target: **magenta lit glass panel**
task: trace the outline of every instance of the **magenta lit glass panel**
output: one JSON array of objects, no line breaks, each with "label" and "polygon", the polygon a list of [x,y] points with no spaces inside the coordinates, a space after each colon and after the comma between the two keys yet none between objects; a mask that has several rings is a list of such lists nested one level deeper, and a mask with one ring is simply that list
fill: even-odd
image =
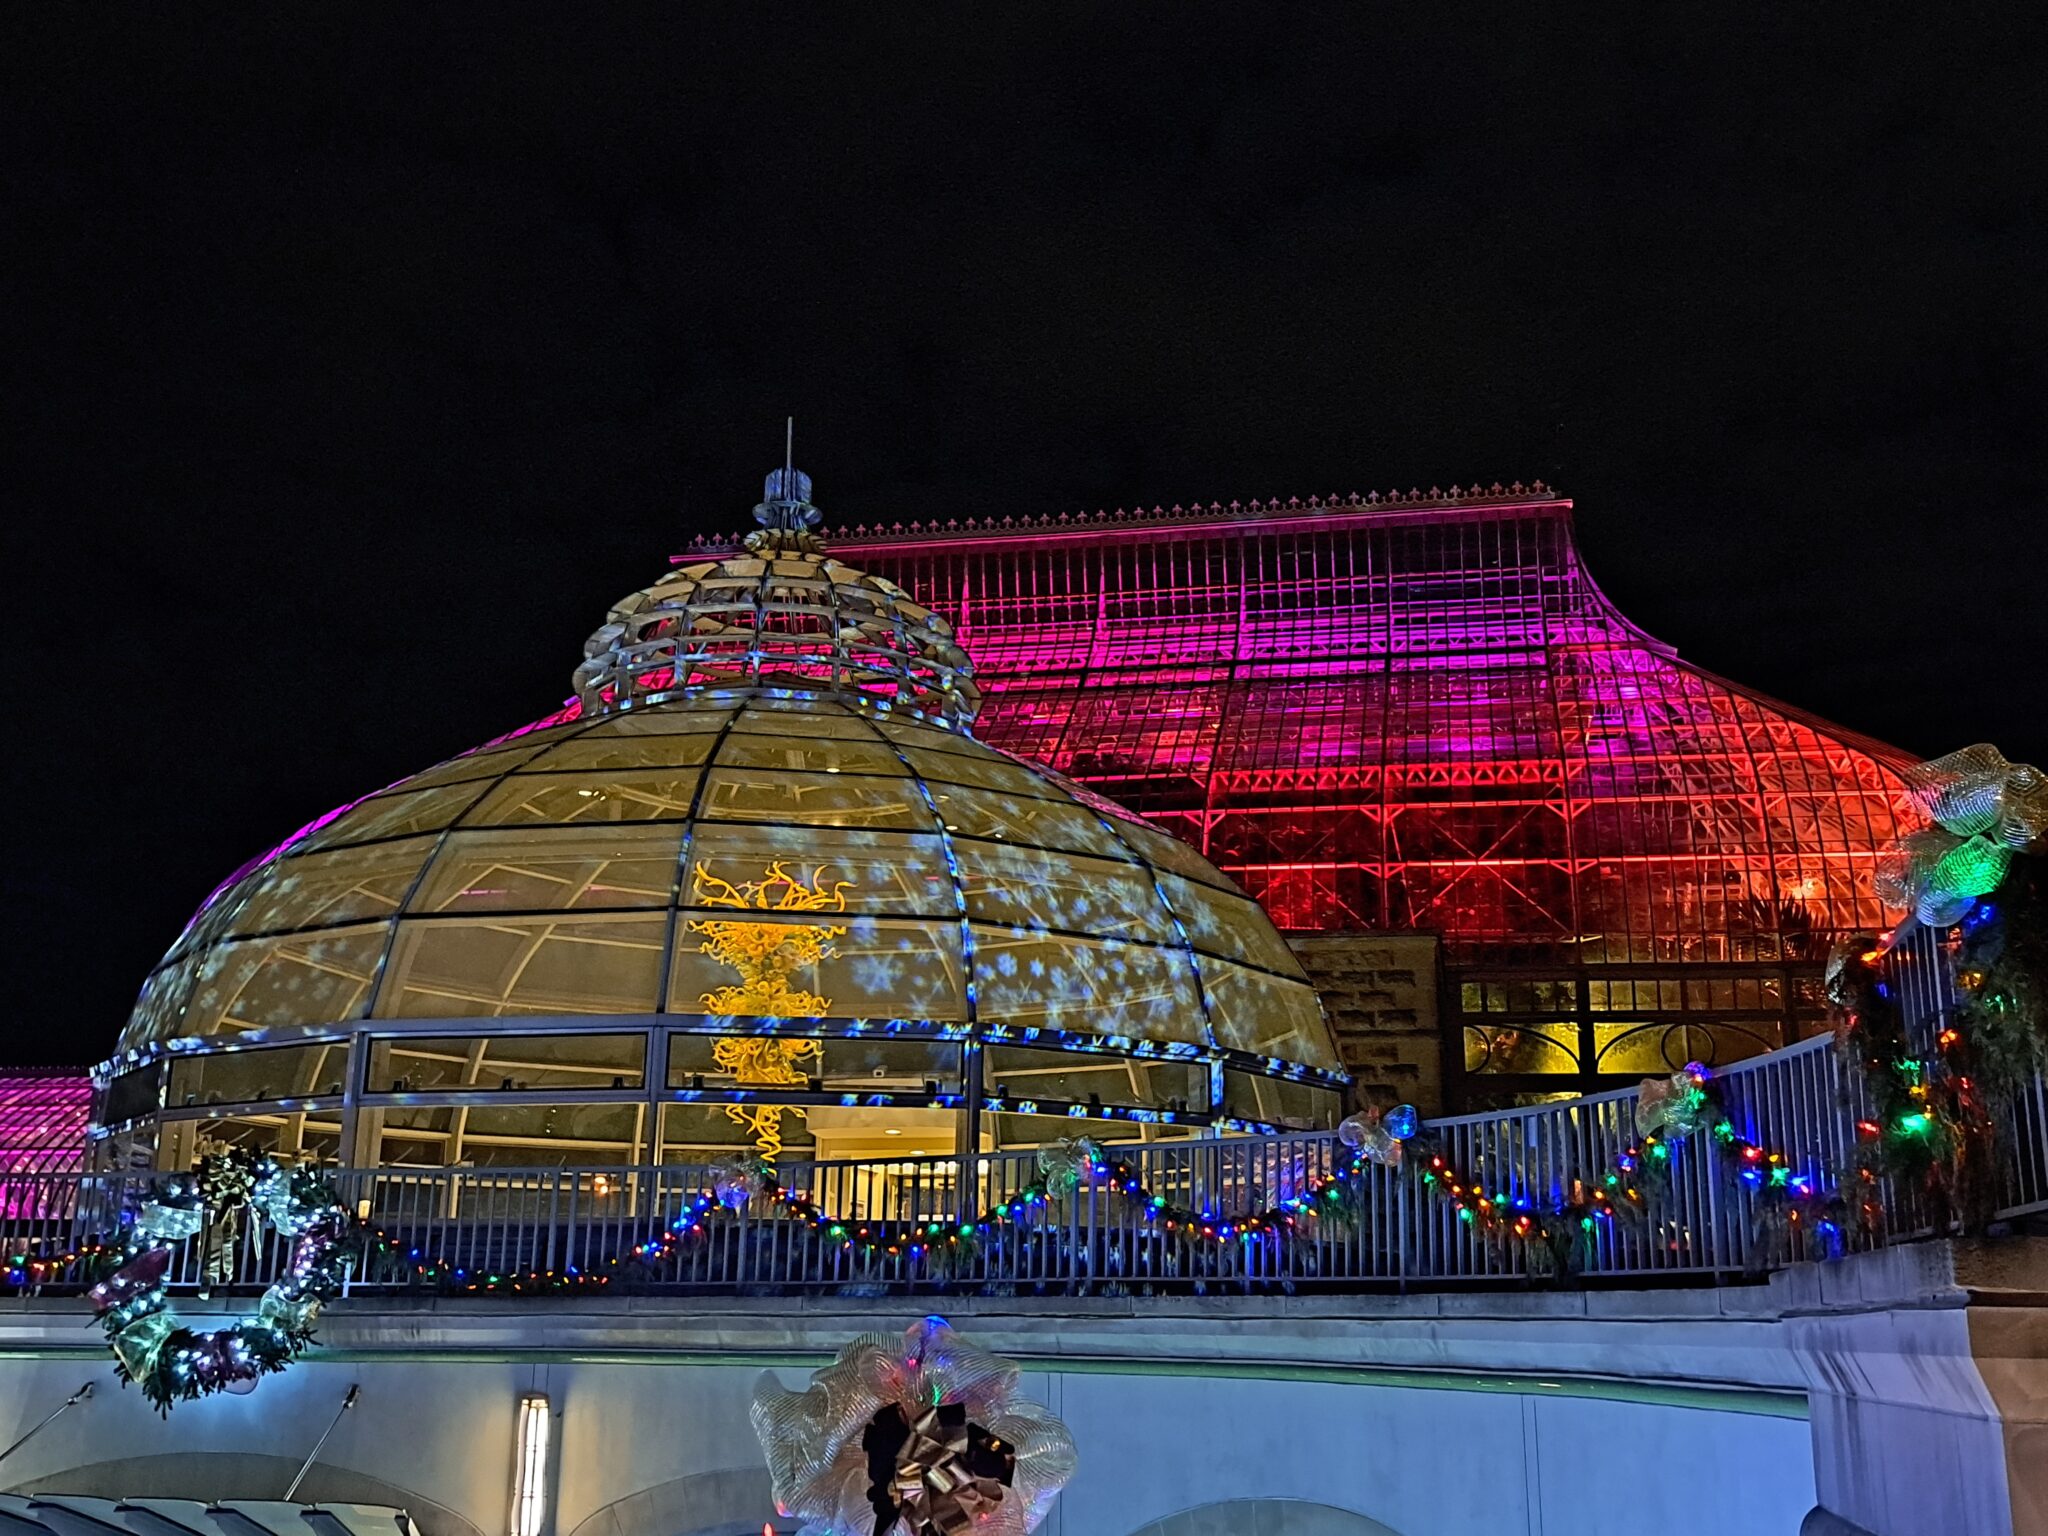
[{"label": "magenta lit glass panel", "polygon": [[977,734],[1086,782],[1196,843],[1289,929],[1424,928],[1441,932],[1455,967],[1768,962],[1810,951],[1821,933],[1880,921],[1870,877],[1901,809],[1898,754],[1690,667],[1617,613],[1583,569],[1564,502],[1506,497],[1466,505],[1267,507],[1237,514],[1087,520],[1015,530],[834,531],[834,547],[955,618],[988,697]]},{"label": "magenta lit glass panel", "polygon": [[80,1173],[84,1170],[86,1129],[91,1097],[91,1081],[84,1075],[0,1071],[0,1218],[42,1214],[51,1192],[45,1182],[21,1176]]}]

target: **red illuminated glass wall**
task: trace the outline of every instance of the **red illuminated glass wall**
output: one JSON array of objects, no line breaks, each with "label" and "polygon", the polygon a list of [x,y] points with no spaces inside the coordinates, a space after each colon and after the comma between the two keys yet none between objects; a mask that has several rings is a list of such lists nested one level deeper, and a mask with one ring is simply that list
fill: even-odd
[{"label": "red illuminated glass wall", "polygon": [[1820,1009],[1811,978],[1831,932],[1882,922],[1871,873],[1902,809],[1895,752],[1691,667],[1616,612],[1588,575],[1574,543],[1569,503],[1538,492],[1054,519],[1012,527],[828,531],[834,554],[897,582],[956,622],[987,695],[977,735],[1088,783],[1176,832],[1240,881],[1285,929],[1422,930],[1440,933],[1464,1069],[1534,1087],[1625,1080],[1673,1053],[1737,1055],[1782,1042]]}]

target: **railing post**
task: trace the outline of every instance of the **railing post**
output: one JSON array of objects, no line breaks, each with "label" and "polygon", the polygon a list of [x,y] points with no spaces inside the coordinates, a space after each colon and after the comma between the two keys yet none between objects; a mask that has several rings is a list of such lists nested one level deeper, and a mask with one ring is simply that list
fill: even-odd
[{"label": "railing post", "polygon": [[[561,1269],[565,1272],[576,1265],[578,1252],[577,1231],[580,1197],[583,1175],[575,1170],[565,1170],[569,1183],[569,1207],[563,1235],[563,1252]],[[558,1188],[563,1174],[558,1172],[557,1179]],[[557,1267],[551,1263],[549,1269]]]},{"label": "railing post", "polygon": [[544,1268],[551,1270],[555,1268],[559,1222],[560,1185],[562,1170],[556,1169],[550,1184],[550,1193],[545,1250],[546,1260]]}]

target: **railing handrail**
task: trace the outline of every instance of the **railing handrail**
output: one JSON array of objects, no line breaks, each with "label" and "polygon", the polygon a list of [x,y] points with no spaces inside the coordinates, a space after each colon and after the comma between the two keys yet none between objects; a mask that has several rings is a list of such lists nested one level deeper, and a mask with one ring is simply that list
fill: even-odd
[{"label": "railing handrail", "polygon": [[[1402,1175],[1372,1164],[1361,1170],[1347,1222],[1312,1221],[1297,1239],[1190,1243],[1099,1182],[957,1244],[958,1221],[1018,1197],[1038,1175],[1037,1153],[1027,1150],[782,1163],[777,1179],[829,1215],[877,1234],[873,1246],[855,1248],[786,1205],[763,1200],[697,1226],[640,1285],[695,1290],[976,1287],[1084,1290],[1096,1287],[1398,1287],[1523,1282],[1529,1254],[1476,1231]],[[328,1171],[349,1208],[364,1211],[407,1253],[429,1254],[445,1271],[358,1275],[355,1289],[467,1285],[488,1274],[603,1270],[663,1242],[705,1195],[710,1161],[590,1167],[552,1165],[346,1168]],[[1674,1157],[1670,1192],[1639,1226],[1607,1222],[1589,1238],[1588,1273],[1716,1282],[1775,1261],[1751,1193],[1722,1166],[1727,1153],[1702,1135]],[[1492,1188],[1539,1197],[1604,1176],[1634,1137],[1634,1087],[1564,1101],[1426,1122],[1449,1156]],[[1848,1178],[1856,1152],[1862,1085],[1823,1035],[1718,1071],[1724,1101],[1746,1136],[1783,1154],[1794,1172],[1826,1181]],[[1144,1187],[1221,1224],[1303,1193],[1349,1162],[1330,1132],[1108,1144]],[[146,1196],[158,1175],[139,1171],[96,1174],[0,1174],[0,1256],[61,1248],[110,1229]],[[2048,1210],[2048,1091],[2039,1079],[2013,1100],[2009,1133],[2001,1139],[2008,1216]],[[1917,1033],[1925,1035],[1954,1009],[1934,935],[1921,932],[1897,958]],[[288,1245],[250,1223],[238,1234],[240,1279],[264,1284],[288,1259]],[[1929,1222],[1907,1192],[1887,1191],[1895,1231],[1925,1230]],[[171,1282],[196,1283],[199,1242],[179,1246]],[[52,1276],[56,1287],[80,1288],[84,1275]]]}]

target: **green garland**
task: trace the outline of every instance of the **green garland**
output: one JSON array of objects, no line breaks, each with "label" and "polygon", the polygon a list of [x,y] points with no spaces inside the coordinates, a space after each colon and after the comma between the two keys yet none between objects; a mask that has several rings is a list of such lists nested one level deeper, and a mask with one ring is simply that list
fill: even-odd
[{"label": "green garland", "polygon": [[1877,1206],[1875,1184],[1885,1178],[1926,1202],[1928,1218],[1938,1230],[1959,1222],[1967,1231],[1982,1229],[1996,1203],[1997,1173],[1994,1157],[1994,1122],[1982,1090],[1976,1052],[1970,1034],[1953,1026],[1940,1029],[1929,1057],[1913,1047],[1902,1010],[1882,967],[1889,943],[1864,935],[1842,940],[1828,960],[1825,985],[1834,1016],[1838,1051],[1862,1083],[1865,1113],[1858,1123],[1857,1175],[1866,1187],[1865,1208]]},{"label": "green garland", "polygon": [[409,1279],[450,1295],[538,1295],[595,1292],[656,1272],[712,1226],[762,1198],[816,1231],[825,1242],[862,1260],[892,1260],[918,1266],[926,1280],[942,1281],[968,1271],[985,1245],[1006,1237],[1031,1236],[1050,1208],[1082,1188],[1095,1188],[1135,1206],[1144,1228],[1187,1250],[1311,1240],[1325,1224],[1354,1221],[1372,1189],[1365,1171],[1375,1161],[1412,1176],[1418,1188],[1496,1243],[1524,1252],[1531,1277],[1559,1282],[1580,1273],[1602,1222],[1645,1219],[1669,1194],[1669,1161],[1692,1129],[1709,1129],[1725,1153],[1721,1164],[1731,1182],[1751,1191],[1760,1240],[1751,1250],[1758,1265],[1779,1248],[1798,1256],[1839,1254],[1850,1221],[1844,1202],[1791,1172],[1784,1157],[1738,1135],[1705,1067],[1686,1068],[1679,1115],[1648,1131],[1620,1155],[1615,1168],[1544,1203],[1506,1189],[1494,1191],[1453,1165],[1445,1147],[1425,1131],[1353,1154],[1333,1172],[1266,1206],[1234,1214],[1191,1207],[1149,1190],[1131,1164],[1082,1137],[1042,1147],[1036,1178],[967,1222],[873,1223],[833,1216],[800,1191],[784,1187],[767,1164],[745,1159],[712,1167],[709,1182],[657,1237],[584,1267],[474,1271],[398,1245],[380,1229],[369,1236],[371,1279]]},{"label": "green garland", "polygon": [[2048,858],[2016,854],[1998,888],[1979,901],[1959,926],[1954,962],[1958,996],[1958,1021],[1968,1034],[1987,1090],[2002,1097],[2023,1089],[2048,1066]]},{"label": "green garland", "polygon": [[[97,1245],[94,1287],[88,1292],[124,1382],[133,1381],[164,1415],[174,1403],[222,1392],[245,1393],[264,1375],[284,1370],[313,1340],[312,1324],[324,1304],[338,1294],[353,1257],[345,1241],[351,1222],[331,1185],[316,1172],[236,1149],[200,1158],[189,1175],[160,1181],[127,1228],[122,1243]],[[287,1272],[264,1292],[256,1312],[220,1329],[199,1332],[182,1324],[165,1288],[173,1241],[205,1236],[207,1282],[224,1281],[240,1213],[245,1207],[295,1242]]]}]

